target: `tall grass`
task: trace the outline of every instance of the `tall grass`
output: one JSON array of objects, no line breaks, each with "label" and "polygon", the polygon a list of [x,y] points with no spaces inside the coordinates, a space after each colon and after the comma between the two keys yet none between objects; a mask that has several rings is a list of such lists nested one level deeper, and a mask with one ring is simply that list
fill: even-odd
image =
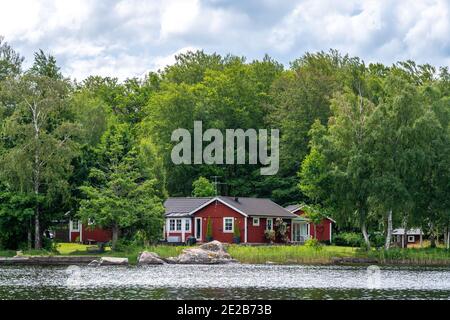
[{"label": "tall grass", "polygon": [[381,263],[409,264],[426,265],[446,265],[450,264],[450,251],[443,248],[411,248],[405,249],[397,248],[393,248],[389,250],[374,250],[367,253],[368,256],[377,259]]},{"label": "tall grass", "polygon": [[356,249],[347,247],[325,246],[318,248],[302,246],[242,246],[232,245],[228,247],[228,251],[233,258],[243,263],[250,263],[258,264],[270,262],[284,264],[330,264],[333,257],[351,257],[356,255]]}]

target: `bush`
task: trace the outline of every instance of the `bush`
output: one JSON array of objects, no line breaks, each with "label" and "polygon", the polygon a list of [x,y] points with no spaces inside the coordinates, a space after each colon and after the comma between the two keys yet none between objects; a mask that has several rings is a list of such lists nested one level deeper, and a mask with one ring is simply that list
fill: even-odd
[{"label": "bush", "polygon": [[385,237],[382,233],[378,232],[376,232],[370,235],[370,241],[372,246],[377,248],[381,248],[384,246],[385,242]]},{"label": "bush", "polygon": [[135,247],[137,246],[132,242],[132,241],[124,239],[118,239],[116,243],[115,250],[113,251],[122,252],[126,252]]},{"label": "bush", "polygon": [[47,251],[52,252],[58,252],[57,247],[57,242],[49,238],[45,237],[43,237],[42,240],[42,248]]},{"label": "bush", "polygon": [[319,240],[312,238],[307,240],[306,240],[304,244],[305,247],[314,248],[314,249],[319,250],[322,248],[322,245]]},{"label": "bush", "polygon": [[364,243],[362,235],[358,233],[350,232],[342,232],[340,233],[335,235],[333,241],[335,245],[340,246],[360,247]]},{"label": "bush", "polygon": [[276,234],[274,230],[265,230],[264,234],[266,239],[270,241],[271,243],[275,241],[276,237]]}]

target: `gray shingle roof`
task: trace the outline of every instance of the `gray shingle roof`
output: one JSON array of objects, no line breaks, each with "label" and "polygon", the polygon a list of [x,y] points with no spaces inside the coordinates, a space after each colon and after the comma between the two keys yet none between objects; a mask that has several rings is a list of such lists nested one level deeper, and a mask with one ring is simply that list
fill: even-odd
[{"label": "gray shingle roof", "polygon": [[[269,199],[260,198],[230,197],[219,196],[217,198],[232,207],[233,207],[249,216],[263,216],[289,218],[295,218],[297,216]],[[183,198],[170,198],[165,201],[164,205],[166,209],[166,217],[177,217],[188,216],[190,212],[191,212],[215,198],[216,197],[194,198],[187,197]]]},{"label": "gray shingle roof", "polygon": [[166,210],[165,215],[172,217],[178,217],[187,216],[191,212],[209,201],[214,198],[210,197],[199,198],[187,197],[181,197],[179,198],[169,198],[164,202],[164,206]]},{"label": "gray shingle roof", "polygon": [[286,207],[284,208],[287,210],[291,212],[294,212],[298,210],[299,208],[300,210],[301,205],[297,204],[295,205],[289,205]]},{"label": "gray shingle roof", "polygon": [[[417,228],[418,229],[410,229],[407,231],[407,235],[420,235],[422,233],[421,229]],[[398,229],[394,229],[392,233],[394,235],[404,235],[404,228],[400,228]]]},{"label": "gray shingle roof", "polygon": [[279,217],[294,218],[297,216],[269,199],[262,198],[228,197],[220,196],[219,198],[223,201],[250,216],[262,216]]}]

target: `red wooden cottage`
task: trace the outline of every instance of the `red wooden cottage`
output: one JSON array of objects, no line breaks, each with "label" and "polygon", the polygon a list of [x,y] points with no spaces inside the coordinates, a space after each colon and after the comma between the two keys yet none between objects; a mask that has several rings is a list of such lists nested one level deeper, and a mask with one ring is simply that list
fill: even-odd
[{"label": "red wooden cottage", "polygon": [[[257,244],[270,242],[266,239],[265,230],[275,230],[276,219],[281,218],[287,225],[287,237],[291,243],[302,243],[316,235],[319,241],[330,241],[332,236],[332,226],[333,220],[329,218],[324,219],[319,225],[315,226],[305,217],[304,212],[299,205],[283,208],[269,199],[232,197],[216,196],[218,197],[193,198],[189,197],[169,198],[164,204],[166,210],[165,215],[166,220],[163,231],[165,241],[173,243],[184,243],[191,235],[199,242],[207,242],[207,225],[210,220],[213,239],[226,243],[232,243],[236,228],[240,229],[240,242]],[[107,242],[112,239],[112,231],[83,225],[79,220],[70,220],[69,225],[69,241],[85,243]]]},{"label": "red wooden cottage", "polygon": [[90,244],[92,243],[105,242],[109,242],[112,238],[112,234],[111,230],[103,229],[95,227],[93,228],[90,226],[86,226],[81,223],[81,221],[75,219],[69,221],[69,242],[77,242]]},{"label": "red wooden cottage", "polygon": [[[209,219],[211,221],[212,239],[227,243],[233,243],[234,228],[240,228],[240,243],[269,243],[265,236],[265,230],[274,230],[276,219],[281,217],[287,224],[287,235],[289,240],[294,243],[302,243],[314,235],[314,230],[307,219],[297,211],[292,212],[267,199],[217,196],[219,197],[193,198],[170,198],[164,203],[166,222],[164,230],[164,237],[168,242],[179,243],[184,242],[191,236],[195,237],[198,242],[206,242],[206,231]],[[328,242],[331,238],[331,227],[328,223],[331,219],[323,222],[323,228],[328,228],[317,233],[319,240]],[[317,229],[322,228],[321,224]]]},{"label": "red wooden cottage", "polygon": [[293,219],[293,239],[295,240],[302,239],[300,240],[316,237],[319,241],[326,242],[330,242],[332,238],[332,228],[335,221],[328,217],[322,220],[320,224],[314,224],[309,221],[305,215],[305,213],[302,209],[302,205],[291,205],[286,207],[287,210],[295,214],[298,218]]}]

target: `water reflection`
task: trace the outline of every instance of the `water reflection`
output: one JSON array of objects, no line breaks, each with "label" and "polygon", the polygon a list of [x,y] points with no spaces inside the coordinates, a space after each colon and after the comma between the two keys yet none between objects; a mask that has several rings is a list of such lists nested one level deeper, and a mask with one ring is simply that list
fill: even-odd
[{"label": "water reflection", "polygon": [[450,268],[381,268],[378,287],[371,289],[368,285],[368,273],[366,267],[242,265],[208,266],[168,265],[141,268],[135,267],[111,267],[93,268],[83,267],[68,273],[67,268],[57,267],[0,267],[0,299],[450,299]]}]

